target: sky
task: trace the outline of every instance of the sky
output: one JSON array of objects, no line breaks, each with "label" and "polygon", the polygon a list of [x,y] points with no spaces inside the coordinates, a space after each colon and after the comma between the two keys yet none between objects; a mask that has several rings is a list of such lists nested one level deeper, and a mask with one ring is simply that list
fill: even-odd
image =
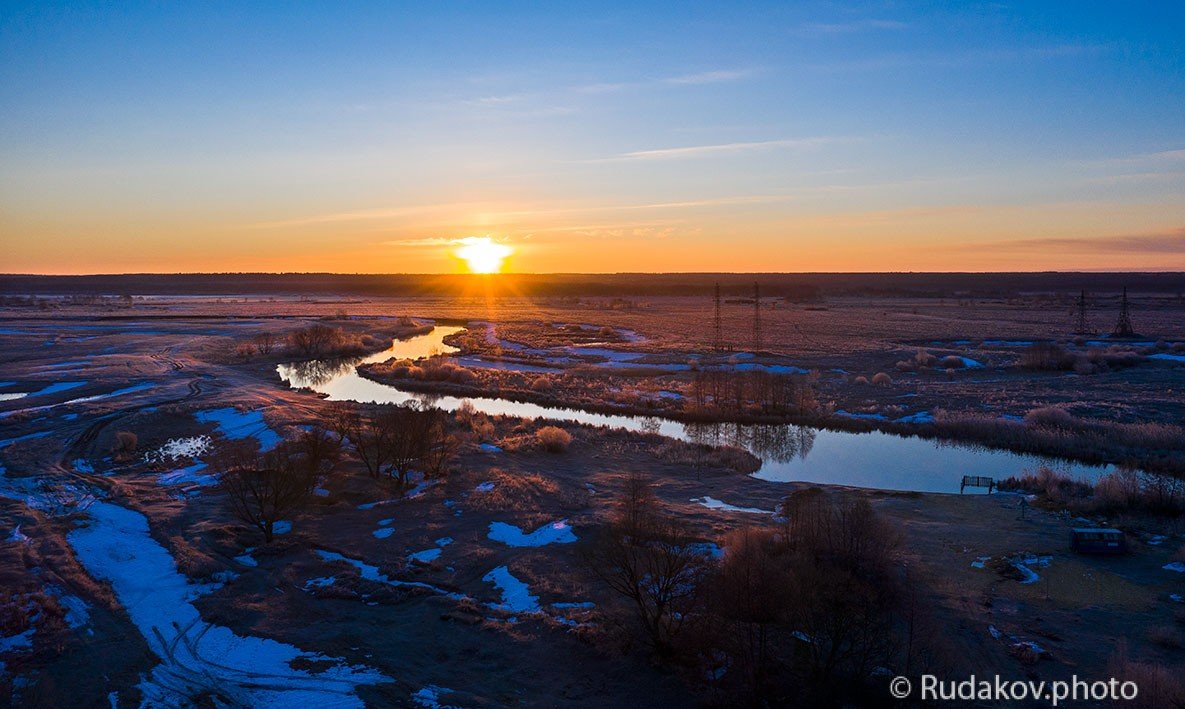
[{"label": "sky", "polygon": [[63,273],[305,271],[427,273],[464,271],[460,240],[486,237],[511,252],[503,268],[517,272],[1185,270],[1185,2],[558,3],[64,3],[7,1],[0,5],[0,273]]}]

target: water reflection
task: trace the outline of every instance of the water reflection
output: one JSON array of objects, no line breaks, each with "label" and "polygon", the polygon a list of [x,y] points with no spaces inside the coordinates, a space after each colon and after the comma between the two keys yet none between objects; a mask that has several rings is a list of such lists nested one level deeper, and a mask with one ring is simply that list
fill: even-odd
[{"label": "water reflection", "polygon": [[362,361],[361,357],[350,358],[315,360],[295,363],[280,366],[282,379],[303,382],[304,387],[313,388],[327,384],[336,378],[353,371]]},{"label": "water reflection", "polygon": [[504,415],[532,419],[565,420],[655,434],[707,445],[732,445],[746,449],[762,460],[762,467],[752,476],[774,482],[804,481],[895,490],[935,492],[958,492],[962,475],[979,475],[1002,479],[1044,465],[1091,482],[1112,468],[1074,464],[1041,457],[876,432],[853,433],[791,425],[720,423],[683,423],[658,417],[599,414],[579,409],[550,407],[492,397],[462,397],[406,391],[361,377],[355,369],[359,364],[382,362],[392,358],[411,359],[458,352],[441,341],[464,327],[437,327],[430,333],[394,342],[388,350],[360,359],[336,359],[280,365],[276,373],[293,388],[309,388],[334,401],[401,404],[418,403],[452,412],[466,403],[478,411],[492,415]]}]

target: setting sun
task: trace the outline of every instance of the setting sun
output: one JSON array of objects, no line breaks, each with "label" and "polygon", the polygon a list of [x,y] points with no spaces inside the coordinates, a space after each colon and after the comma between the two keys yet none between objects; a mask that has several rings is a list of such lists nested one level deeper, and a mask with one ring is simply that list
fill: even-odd
[{"label": "setting sun", "polygon": [[456,256],[465,261],[470,272],[477,274],[487,274],[498,273],[501,269],[504,259],[512,253],[512,249],[505,245],[497,243],[488,237],[467,237],[459,241],[460,245],[455,251]]}]

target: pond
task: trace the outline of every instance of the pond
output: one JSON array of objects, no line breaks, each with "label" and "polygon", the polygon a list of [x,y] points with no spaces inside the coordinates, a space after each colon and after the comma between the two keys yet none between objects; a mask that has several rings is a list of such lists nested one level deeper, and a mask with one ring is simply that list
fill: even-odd
[{"label": "pond", "polygon": [[681,440],[718,445],[734,445],[745,448],[762,460],[762,467],[752,476],[772,482],[799,481],[903,491],[958,493],[962,475],[988,476],[999,480],[1044,465],[1091,482],[1113,468],[1078,464],[1055,459],[878,432],[856,433],[792,425],[706,424],[686,423],[655,417],[603,414],[571,408],[550,407],[492,397],[460,397],[411,392],[361,377],[356,370],[359,364],[383,362],[392,358],[416,359],[436,354],[449,355],[459,351],[443,342],[445,338],[466,328],[440,325],[429,333],[394,342],[390,349],[363,358],[315,361],[277,366],[278,375],[293,388],[307,388],[325,395],[331,401],[402,404],[415,402],[453,412],[467,401],[476,411],[531,419],[564,420],[658,434]]}]

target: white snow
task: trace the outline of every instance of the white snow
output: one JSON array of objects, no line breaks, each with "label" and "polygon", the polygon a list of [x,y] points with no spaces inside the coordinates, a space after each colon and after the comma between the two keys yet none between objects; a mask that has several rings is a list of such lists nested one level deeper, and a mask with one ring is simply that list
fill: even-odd
[{"label": "white snow", "polygon": [[482,577],[484,581],[491,582],[501,591],[502,599],[500,608],[513,612],[538,612],[540,609],[537,596],[530,595],[528,585],[511,575],[506,566],[499,566]]},{"label": "white snow", "polygon": [[281,437],[266,424],[261,411],[250,411],[242,412],[230,407],[195,412],[194,416],[201,423],[214,423],[221,434],[228,439],[240,440],[252,437],[256,438],[260,445],[260,450],[267,451],[279,444]]},{"label": "white snow", "polygon": [[0,654],[22,650],[31,648],[33,635],[35,634],[35,628],[31,627],[21,633],[10,636],[0,636]]},{"label": "white snow", "polygon": [[1179,562],[1172,562],[1167,564],[1162,567],[1163,569],[1180,573],[1185,573],[1185,563]]},{"label": "white snow", "polygon": [[277,535],[281,535],[289,533],[292,529],[292,522],[284,520],[279,520],[274,523],[273,528],[273,533]]},{"label": "white snow", "polygon": [[83,627],[89,624],[89,606],[83,599],[65,592],[61,587],[54,585],[48,585],[45,590],[57,599],[65,612],[64,619],[69,627],[75,629]]},{"label": "white snow", "polygon": [[489,443],[482,443],[478,446],[480,450],[489,453],[499,453],[504,452],[502,448],[496,445]]},{"label": "white snow", "polygon": [[415,705],[432,709],[443,709],[444,705],[440,705],[440,695],[443,693],[450,693],[454,690],[452,690],[434,685],[430,685],[417,691],[410,696]]},{"label": "white snow", "polygon": [[436,548],[432,548],[410,554],[408,558],[412,561],[417,561],[427,563],[436,560],[441,554],[444,547],[453,543],[452,537],[442,537],[435,540]]},{"label": "white snow", "polygon": [[427,549],[407,555],[409,560],[424,563],[429,563],[439,558],[443,550],[437,547]]},{"label": "white snow", "polygon": [[475,489],[476,492],[489,492],[496,488],[496,483],[490,481],[478,484]]},{"label": "white snow", "polygon": [[384,539],[389,537],[393,534],[394,530],[392,527],[382,527],[371,532],[373,536],[380,539]]},{"label": "white snow", "polygon": [[1023,577],[1020,582],[1023,585],[1027,585],[1037,582],[1040,577],[1031,567],[1047,567],[1053,558],[1049,556],[1043,556],[1025,555],[1009,559],[1010,563],[1021,573]]},{"label": "white snow", "polygon": [[1181,362],[1185,362],[1185,355],[1170,354],[1164,353],[1159,353],[1157,354],[1149,355],[1148,359],[1163,361]]},{"label": "white snow", "polygon": [[90,508],[91,523],[70,532],[67,538],[84,567],[95,578],[108,582],[151,649],[162,661],[140,685],[146,706],[168,706],[182,703],[203,692],[215,690],[234,704],[254,706],[309,706],[313,707],[364,706],[354,692],[358,685],[390,681],[373,669],[348,665],[338,659],[337,665],[316,674],[292,668],[289,662],[301,658],[321,661],[331,659],[265,638],[239,636],[227,628],[205,623],[191,601],[201,591],[178,572],[170,553],[150,536],[147,519],[137,512],[101,501]]},{"label": "white snow", "polygon": [[489,527],[488,538],[513,547],[537,547],[552,544],[563,544],[575,542],[577,538],[565,519],[542,526],[531,533],[526,534],[516,526],[500,522],[492,522]]},{"label": "white snow", "polygon": [[450,592],[440,588],[423,582],[407,581],[392,579],[381,573],[377,567],[366,563],[360,560],[350,558],[336,552],[331,552],[324,550],[316,550],[317,555],[326,561],[340,561],[355,567],[363,579],[374,581],[395,587],[412,587],[425,589],[456,601],[470,600],[468,596],[460,593]]},{"label": "white snow", "polygon": [[21,532],[20,525],[16,525],[8,539],[8,541],[26,543],[30,541],[29,537]]},{"label": "white snow", "polygon": [[162,474],[158,478],[158,484],[169,486],[183,484],[205,486],[215,486],[218,482],[218,476],[214,474],[203,474],[199,472],[207,468],[207,463],[198,461],[189,466]]},{"label": "white snow", "polygon": [[759,508],[747,507],[741,507],[729,504],[709,496],[705,496],[701,498],[692,498],[690,501],[701,505],[709,509],[757,514],[773,514],[773,510],[767,510]]},{"label": "white snow", "polygon": [[145,454],[146,463],[167,460],[172,461],[199,457],[210,449],[212,442],[208,435],[200,435],[193,437],[171,439],[154,451]]}]

